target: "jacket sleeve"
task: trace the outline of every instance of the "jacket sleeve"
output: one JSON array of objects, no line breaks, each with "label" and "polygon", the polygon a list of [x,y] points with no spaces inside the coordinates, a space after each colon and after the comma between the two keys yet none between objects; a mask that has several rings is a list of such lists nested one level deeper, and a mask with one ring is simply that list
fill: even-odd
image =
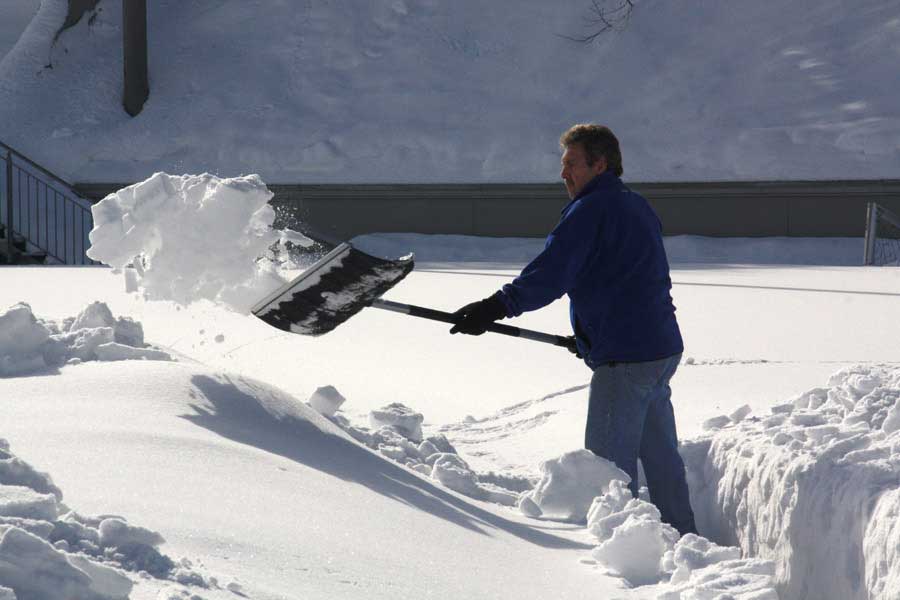
[{"label": "jacket sleeve", "polygon": [[587,262],[595,255],[599,225],[596,215],[590,215],[583,204],[578,203],[567,213],[548,236],[544,248],[522,271],[512,282],[503,286],[501,297],[507,309],[507,316],[512,317],[546,306],[572,289]]}]

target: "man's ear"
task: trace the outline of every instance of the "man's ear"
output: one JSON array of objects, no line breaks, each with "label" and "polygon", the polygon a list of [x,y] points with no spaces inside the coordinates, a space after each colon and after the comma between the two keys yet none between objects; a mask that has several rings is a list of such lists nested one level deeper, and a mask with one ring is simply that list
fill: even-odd
[{"label": "man's ear", "polygon": [[601,155],[595,162],[592,166],[595,170],[595,175],[601,174],[607,170],[608,166],[607,160],[605,155]]}]

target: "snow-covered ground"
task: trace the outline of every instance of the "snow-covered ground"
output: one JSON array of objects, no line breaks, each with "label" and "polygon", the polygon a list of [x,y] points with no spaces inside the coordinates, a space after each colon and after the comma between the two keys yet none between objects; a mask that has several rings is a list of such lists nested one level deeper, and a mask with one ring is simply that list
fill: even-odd
[{"label": "snow-covered ground", "polygon": [[[140,324],[149,355],[137,363],[123,350],[94,356],[83,342],[80,357],[0,379],[5,415],[0,433],[16,457],[51,476],[66,504],[40,519],[58,524],[79,518],[88,540],[102,534],[102,518],[112,515],[149,536],[173,567],[142,575],[129,557],[150,552],[140,545],[75,555],[79,547],[47,551],[116,570],[119,578],[93,578],[121,591],[123,573],[134,585],[130,598],[234,597],[236,591],[252,598],[347,597],[538,597],[705,598],[728,591],[738,598],[774,598],[773,581],[786,599],[893,597],[897,474],[897,389],[900,269],[851,267],[862,240],[767,241],[670,238],[675,300],[686,341],[685,359],[673,382],[674,402],[702,533],[729,550],[698,538],[677,539],[645,502],[627,503],[604,466],[570,453],[581,446],[589,370],[562,349],[500,336],[450,337],[443,325],[369,308],[326,336],[309,338],[276,331],[217,296],[183,304],[125,293],[136,285],[158,286],[163,279],[145,271],[143,278],[105,268],[27,267],[5,269],[0,306],[26,301],[52,338],[69,340],[67,360],[80,339],[110,343],[97,332],[126,318]],[[536,241],[384,235],[357,240],[361,247],[393,255],[412,249],[424,258],[417,269],[386,297],[448,310],[488,294],[508,280],[536,248]],[[568,326],[563,301],[517,320],[526,327],[564,333]],[[137,246],[150,255],[166,243],[151,236]],[[153,221],[155,213],[135,211],[134,226]],[[328,421],[302,402],[310,398],[320,410],[337,415]],[[21,346],[9,341],[6,356],[22,355]],[[459,454],[440,454],[443,437]],[[160,268],[174,274],[179,263],[163,260]],[[119,346],[143,347],[134,334]],[[712,257],[745,259],[743,263],[711,262]],[[570,520],[528,518],[541,512]],[[219,235],[234,235],[227,222]]]},{"label": "snow-covered ground", "polygon": [[[66,178],[78,181],[139,181],[158,170],[229,175],[258,173],[268,182],[542,182],[555,180],[559,169],[558,136],[575,121],[608,123],[623,141],[625,175],[629,180],[814,179],[897,178],[900,161],[900,110],[897,103],[896,63],[900,45],[900,4],[878,0],[798,0],[687,2],[644,0],[636,3],[628,26],[583,45],[563,37],[585,34],[592,2],[383,0],[355,3],[154,0],[149,6],[151,95],[141,115],[132,119],[122,110],[121,1],[101,0],[97,10],[51,43],[66,14],[66,0],[43,0],[38,16],[0,67],[0,138]],[[623,2],[602,0],[598,4],[610,10]]]}]

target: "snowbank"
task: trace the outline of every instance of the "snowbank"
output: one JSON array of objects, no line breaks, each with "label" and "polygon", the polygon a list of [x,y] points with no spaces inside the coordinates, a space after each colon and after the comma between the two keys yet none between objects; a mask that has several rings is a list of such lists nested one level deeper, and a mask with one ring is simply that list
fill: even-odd
[{"label": "snowbank", "polygon": [[11,376],[88,361],[143,360],[172,360],[171,356],[165,352],[144,345],[142,324],[127,317],[114,318],[108,306],[101,302],[94,302],[86,307],[79,315],[57,322],[36,318],[28,304],[20,303],[0,313],[0,376]]},{"label": "snowbank", "polygon": [[290,245],[312,244],[307,238],[294,232],[272,229],[276,213],[268,203],[272,194],[257,175],[224,179],[208,174],[175,176],[157,172],[147,180],[111,194],[92,207],[94,228],[90,233],[91,248],[87,252],[91,258],[125,271],[126,290],[141,291],[146,298],[186,304],[202,299],[214,301],[244,313],[261,298],[287,281],[277,270],[273,251],[288,251]]},{"label": "snowbank", "polygon": [[811,390],[786,404],[773,406],[769,415],[749,418],[727,425],[710,437],[686,443],[683,450],[699,530],[716,542],[740,547],[744,554],[773,560],[779,592],[786,598],[829,600],[886,600],[900,597],[900,578],[895,565],[900,564],[898,515],[900,511],[900,369],[862,366],[840,371],[829,380],[828,387]]}]

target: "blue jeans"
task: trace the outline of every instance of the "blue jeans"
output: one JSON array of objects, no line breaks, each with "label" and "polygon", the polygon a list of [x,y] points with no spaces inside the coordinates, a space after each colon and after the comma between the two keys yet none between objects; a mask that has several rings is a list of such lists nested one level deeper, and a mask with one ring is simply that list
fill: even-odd
[{"label": "blue jeans", "polygon": [[661,360],[642,362],[602,364],[594,369],[591,381],[585,439],[585,447],[595,454],[613,462],[631,477],[630,490],[635,498],[638,494],[638,458],[642,463],[651,500],[661,512],[662,520],[672,525],[681,533],[696,533],[693,511],[690,505],[684,465],[678,450],[678,443],[669,383],[677,368],[682,354],[678,354]]}]

